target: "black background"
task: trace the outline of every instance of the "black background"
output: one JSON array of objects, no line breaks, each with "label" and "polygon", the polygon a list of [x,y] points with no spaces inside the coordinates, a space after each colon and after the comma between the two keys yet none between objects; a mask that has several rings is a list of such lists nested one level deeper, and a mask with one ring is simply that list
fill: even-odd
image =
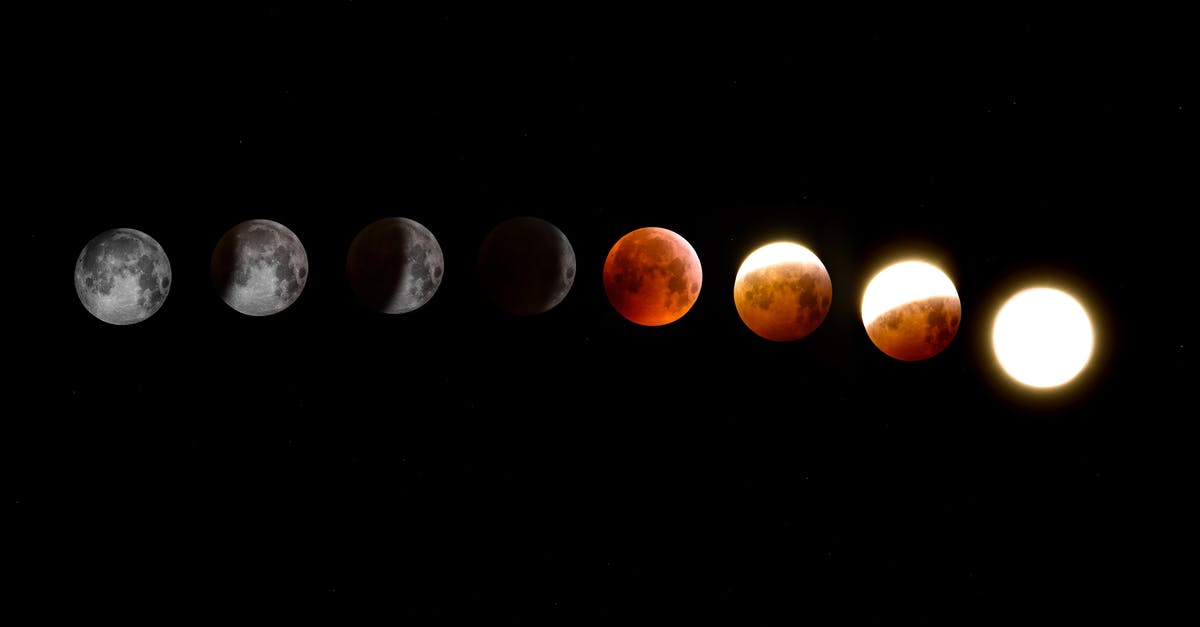
[{"label": "black background", "polygon": [[[1196,138],[1187,34],[1177,16],[891,13],[824,14],[686,9],[425,10],[353,3],[138,9],[58,7],[14,17],[12,214],[20,227],[15,296],[9,430],[18,595],[69,599],[90,591],[125,608],[168,597],[182,614],[233,597],[309,602],[386,598],[390,614],[445,620],[468,616],[504,623],[708,616],[745,625],[804,621],[976,623],[1036,616],[1145,616],[1180,593],[1167,566],[1179,557],[1181,445],[1185,351],[1182,273]],[[1099,332],[1097,359],[1079,384],[1043,397],[1018,391],[997,373],[985,339],[999,299],[1027,282],[1070,286],[1092,309]],[[943,354],[922,363],[898,363],[873,348],[856,311],[866,280],[885,263],[909,254],[939,262],[958,285],[965,313],[957,339]],[[477,246],[493,225],[517,214],[543,217],[562,229],[576,249],[579,276],[565,301],[545,315],[518,319],[495,312],[474,283]],[[781,238],[802,242],[822,258],[834,282],[834,304],[824,324],[807,339],[780,345],[757,338],[740,322],[730,296],[738,264],[755,247]],[[706,270],[698,303],[677,323],[653,329],[629,324],[608,305],[599,276],[609,246],[640,226],[669,227],[692,242]],[[346,247],[361,227],[386,215],[414,218],[435,233],[446,255],[445,281],[426,307],[401,317],[372,314],[357,306],[343,277]],[[285,312],[262,320],[239,315],[216,298],[207,275],[212,246],[230,226],[253,217],[280,221],[307,247],[312,272],[302,297]],[[139,228],[163,244],[175,274],[170,296],[157,315],[133,327],[108,326],[86,313],[72,290],[72,263],[91,236],[114,227]]]}]

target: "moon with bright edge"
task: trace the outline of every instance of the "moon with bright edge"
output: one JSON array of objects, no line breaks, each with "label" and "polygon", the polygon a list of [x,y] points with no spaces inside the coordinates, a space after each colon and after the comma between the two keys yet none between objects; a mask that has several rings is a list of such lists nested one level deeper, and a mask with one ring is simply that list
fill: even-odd
[{"label": "moon with bright edge", "polygon": [[830,308],[832,300],[832,285],[827,270],[819,258],[803,245],[787,242],[778,242],[763,246],[751,253],[740,266],[734,285],[734,302],[739,315],[748,328],[761,337],[778,342],[792,341],[809,335],[823,322]]},{"label": "moon with bright edge", "polygon": [[702,281],[702,270],[699,258],[690,243],[675,232],[660,227],[645,227],[633,231],[620,238],[608,253],[603,270],[603,284],[610,302],[621,315],[634,323],[646,326],[660,326],[676,321],[690,310],[698,298]]},{"label": "moon with bright edge", "polygon": [[421,307],[431,300],[438,289],[444,274],[444,255],[436,237],[423,225],[409,218],[391,217],[378,220],[363,228],[351,243],[347,256],[346,271],[351,288],[361,303],[369,309],[388,314],[408,313]]},{"label": "moon with bright edge", "polygon": [[560,303],[571,289],[576,273],[576,258],[573,248],[563,232],[547,221],[531,217],[516,217],[502,222],[492,229],[482,242],[478,260],[478,270],[481,286],[491,300],[503,311],[516,315],[533,315],[546,312]]},{"label": "moon with bright edge", "polygon": [[169,261],[161,246],[146,233],[131,228],[118,228],[101,233],[88,242],[76,260],[74,279],[77,294],[85,308],[98,319],[114,325],[130,325],[145,320],[158,311],[169,293],[172,277]]},{"label": "moon with bright edge", "polygon": [[1082,371],[1089,361],[1093,351],[1094,340],[1093,329],[1087,312],[1077,300],[1063,291],[1046,287],[1035,287],[1018,292],[1002,305],[995,319],[992,335],[993,349],[1003,370],[1018,382],[1035,388],[1049,388],[1059,386],[1072,380]]},{"label": "moon with bright edge", "polygon": [[956,335],[961,320],[961,305],[956,288],[947,275],[937,267],[921,261],[904,261],[887,267],[872,279],[865,290],[861,305],[862,317],[869,338],[884,353],[901,361],[917,361],[932,357],[943,351]]},{"label": "moon with bright edge", "polygon": [[309,269],[306,252],[298,237],[284,225],[270,220],[257,219],[241,223],[231,229],[219,240],[212,257],[211,270],[214,286],[223,301],[238,312],[252,316],[265,316],[279,313],[294,303],[304,289]]}]

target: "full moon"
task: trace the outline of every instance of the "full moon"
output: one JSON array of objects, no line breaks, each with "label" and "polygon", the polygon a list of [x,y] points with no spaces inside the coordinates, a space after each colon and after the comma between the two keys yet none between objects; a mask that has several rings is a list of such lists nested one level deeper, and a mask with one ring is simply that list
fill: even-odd
[{"label": "full moon", "polygon": [[865,290],[861,305],[863,322],[870,339],[885,354],[902,361],[917,361],[932,357],[943,351],[957,334],[961,316],[961,305],[955,286],[944,272],[935,266],[919,261],[905,261],[890,266],[877,274],[870,282]]},{"label": "full moon", "polygon": [[630,232],[617,241],[608,254],[603,270],[603,284],[610,302],[619,313],[632,322],[646,326],[660,326],[676,321],[690,310],[698,298],[702,281],[702,268],[696,252],[687,240],[670,230],[657,227],[645,227]]},{"label": "full moon", "polygon": [[76,291],[84,307],[97,318],[107,323],[118,325],[129,325],[145,320],[158,311],[168,295],[172,278],[171,268],[167,257],[158,242],[144,232],[127,228],[118,228],[101,233],[88,242],[77,259],[74,276]]},{"label": "full moon", "polygon": [[257,219],[241,223],[229,230],[219,241],[212,255],[211,270],[214,287],[224,302],[240,313],[253,316],[265,316],[275,314],[289,307],[300,295],[305,286],[309,269],[306,251],[296,235],[284,225],[270,220]]},{"label": "full moon", "polygon": [[822,323],[830,308],[832,299],[832,284],[826,268],[817,256],[803,246],[786,241],[766,245],[754,251],[743,262],[736,277],[734,287],[734,302],[740,317],[750,330],[763,338],[780,342],[792,341],[809,335]]},{"label": "full moon", "polygon": [[440,285],[444,272],[444,259],[442,249],[433,234],[422,224],[407,218],[389,217],[374,222],[362,229],[352,242],[347,255],[346,270],[348,281],[355,295],[364,306],[375,311],[390,314],[407,313],[422,307],[433,297]]},{"label": "full moon", "polygon": [[572,287],[576,272],[576,259],[573,248],[563,232],[547,221],[531,217],[518,217],[504,221],[491,230],[482,242],[478,262],[478,270],[482,288],[496,305],[506,312],[517,315],[532,315],[546,312],[560,303]]},{"label": "full moon", "polygon": [[1012,378],[1025,385],[1040,388],[1056,387],[1074,379],[1088,363],[1092,354],[1094,339],[1092,326],[1086,310],[1076,299],[1063,291],[1046,287],[1037,287],[1023,290],[1012,296],[1000,309],[993,326],[992,338],[994,351],[1001,366]]}]

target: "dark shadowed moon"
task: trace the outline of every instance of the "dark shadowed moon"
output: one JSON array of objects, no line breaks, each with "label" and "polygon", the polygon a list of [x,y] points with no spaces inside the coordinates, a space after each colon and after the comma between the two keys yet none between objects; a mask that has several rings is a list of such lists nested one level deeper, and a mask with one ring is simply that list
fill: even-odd
[{"label": "dark shadowed moon", "polygon": [[660,326],[676,321],[689,311],[698,298],[702,281],[702,267],[696,252],[687,240],[670,230],[657,227],[645,227],[626,234],[611,249],[606,260],[603,273],[605,291],[613,307],[628,320],[646,326]]},{"label": "dark shadowed moon", "polygon": [[547,221],[531,217],[517,217],[505,221],[494,227],[482,242],[478,262],[478,272],[483,290],[500,309],[515,315],[532,315],[546,312],[562,301],[572,287],[576,272],[576,260],[573,248],[563,232]]},{"label": "dark shadowed moon", "polygon": [[229,230],[219,241],[212,255],[211,272],[215,289],[224,302],[237,311],[252,316],[265,316],[275,314],[289,307],[300,295],[305,286],[309,270],[306,252],[298,237],[284,225],[270,220],[257,219],[241,223]]},{"label": "dark shadowed moon", "polygon": [[406,218],[392,217],[379,220],[368,225],[353,240],[348,251],[346,269],[349,284],[361,303],[372,310],[390,314],[406,313],[420,308],[432,298],[440,285],[444,271],[444,261],[442,249],[433,234],[418,222]]},{"label": "dark shadowed moon", "polygon": [[824,264],[808,248],[789,242],[777,242],[759,248],[746,258],[739,270],[734,283],[734,303],[741,319],[755,334],[770,340],[782,342],[803,338],[813,332],[825,319],[832,303],[832,284]]},{"label": "dark shadowed moon", "polygon": [[88,311],[101,320],[110,324],[127,325],[145,320],[158,311],[168,295],[172,279],[171,268],[167,257],[160,245],[146,233],[128,228],[119,228],[103,232],[88,242],[78,257],[75,267],[75,287],[81,302]]}]

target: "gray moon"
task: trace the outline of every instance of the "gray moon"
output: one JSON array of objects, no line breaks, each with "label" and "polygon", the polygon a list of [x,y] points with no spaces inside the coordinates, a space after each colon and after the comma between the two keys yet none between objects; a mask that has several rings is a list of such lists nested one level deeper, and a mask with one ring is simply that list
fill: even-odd
[{"label": "gray moon", "polygon": [[104,322],[117,325],[129,325],[145,320],[159,310],[169,293],[172,277],[169,261],[161,246],[146,233],[134,229],[119,228],[103,232],[89,241],[80,254],[75,265],[75,287],[82,304],[93,315]]},{"label": "gray moon", "polygon": [[294,303],[304,289],[309,270],[307,254],[298,237],[284,225],[270,220],[257,219],[241,223],[226,232],[214,249],[211,265],[212,278],[216,291],[225,303],[240,313],[253,316],[265,316],[279,313]]},{"label": "gray moon", "polygon": [[433,234],[418,222],[406,218],[392,217],[373,222],[360,231],[351,244],[347,255],[346,270],[348,281],[356,296],[363,305],[373,310],[390,314],[408,313],[421,307],[432,298],[440,285],[444,272],[444,259],[442,249]]},{"label": "gray moon", "polygon": [[478,260],[478,271],[483,290],[500,309],[515,315],[533,315],[546,312],[560,303],[571,289],[576,273],[576,257],[570,242],[562,231],[547,221],[531,217],[516,217],[500,223],[483,239]]}]

